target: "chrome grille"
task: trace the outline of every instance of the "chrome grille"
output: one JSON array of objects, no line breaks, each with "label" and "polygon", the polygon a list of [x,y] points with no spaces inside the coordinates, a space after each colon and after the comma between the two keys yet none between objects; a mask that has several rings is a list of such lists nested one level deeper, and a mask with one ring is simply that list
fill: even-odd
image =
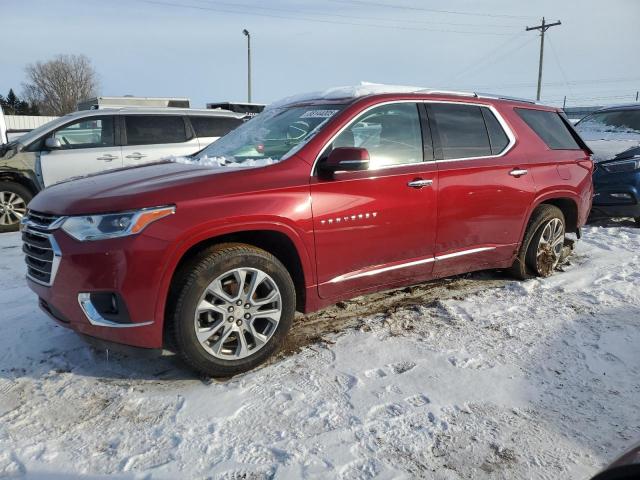
[{"label": "chrome grille", "polygon": [[22,249],[25,255],[25,262],[27,266],[27,277],[34,281],[43,285],[49,286],[52,284],[56,274],[61,255],[60,250],[51,232],[57,228],[62,222],[62,217],[31,211],[30,210],[21,222],[21,226],[23,245]]}]

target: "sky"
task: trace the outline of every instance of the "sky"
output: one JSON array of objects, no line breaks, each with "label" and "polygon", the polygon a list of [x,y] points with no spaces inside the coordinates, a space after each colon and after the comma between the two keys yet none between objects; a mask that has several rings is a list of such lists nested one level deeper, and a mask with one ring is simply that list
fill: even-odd
[{"label": "sky", "polygon": [[49,59],[58,54],[86,54],[99,74],[101,95],[120,95],[190,97],[193,107],[204,107],[207,102],[247,100],[247,46],[243,28],[251,32],[253,102],[266,103],[298,93],[366,82],[422,86],[428,88],[470,90],[535,99],[540,39],[538,32],[525,31],[525,27],[539,25],[542,15],[550,22],[560,20],[562,25],[547,30],[543,79],[542,102],[561,106],[567,95],[567,106],[631,103],[640,87],[640,28],[640,0],[320,0],[238,0],[0,0],[3,60],[0,64],[0,93],[5,94],[12,87],[20,94],[26,64]]}]

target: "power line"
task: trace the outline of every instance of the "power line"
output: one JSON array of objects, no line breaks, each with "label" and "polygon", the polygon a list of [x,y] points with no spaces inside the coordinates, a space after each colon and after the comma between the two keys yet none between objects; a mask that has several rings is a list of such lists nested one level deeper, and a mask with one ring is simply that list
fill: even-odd
[{"label": "power line", "polygon": [[[391,18],[387,18],[357,15],[357,16],[334,13],[324,13],[317,10],[313,12],[299,12],[302,13],[316,14],[325,17],[333,17],[360,20],[366,20],[401,23],[409,23],[421,25],[440,25],[484,28],[489,27],[512,29],[520,28],[515,25],[495,24],[462,23],[452,22],[431,22],[422,20],[410,19],[404,19],[398,20]],[[202,3],[219,6],[235,8],[244,7],[252,9],[263,10],[269,12],[271,11],[297,14],[299,13],[291,10],[292,9],[273,7],[274,6],[265,7],[252,4],[242,3],[235,3],[201,0]]]},{"label": "power line", "polygon": [[246,16],[252,16],[276,18],[320,23],[338,25],[344,25],[364,27],[385,28],[390,29],[416,31],[427,31],[445,33],[478,35],[511,36],[507,33],[487,32],[478,32],[427,28],[419,27],[410,27],[406,26],[351,22],[332,20],[314,18],[295,16],[287,16],[283,14],[261,13],[248,10],[239,10],[236,8],[226,7],[222,8],[218,7],[208,7],[195,5],[174,3],[174,2],[155,0],[137,0],[140,2],[157,5],[181,8],[187,8],[205,11],[212,11],[222,13],[236,14]]},{"label": "power line", "polygon": [[448,79],[447,83],[451,83],[458,78],[474,70],[477,66],[482,64],[488,59],[503,48],[511,43],[515,39],[519,36],[521,36],[524,34],[520,32],[512,37],[508,38],[505,42],[501,43],[496,47],[490,50],[488,53],[481,57],[471,64],[459,71]]},{"label": "power line", "polygon": [[404,10],[421,11],[437,13],[472,16],[476,16],[496,18],[523,19],[530,19],[536,17],[528,16],[500,14],[492,14],[482,13],[435,9],[431,8],[399,5],[373,1],[351,0],[329,0],[336,3],[351,4],[369,6],[375,6],[396,9]]},{"label": "power line", "polygon": [[[622,83],[627,82],[640,81],[640,77],[620,77],[616,78],[600,79],[595,79],[579,81],[569,81],[568,84],[573,86],[580,85],[585,85],[607,83]],[[536,86],[536,83],[525,83],[495,84],[483,86],[479,88],[511,88]],[[544,82],[545,87],[554,86],[565,86],[565,82]]]}]

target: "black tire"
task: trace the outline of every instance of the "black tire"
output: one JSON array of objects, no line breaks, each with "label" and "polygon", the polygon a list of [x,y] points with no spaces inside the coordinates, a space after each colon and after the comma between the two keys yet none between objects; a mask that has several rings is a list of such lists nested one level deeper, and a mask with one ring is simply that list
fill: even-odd
[{"label": "black tire", "polygon": [[637,227],[640,227],[640,217],[635,217],[634,220]]},{"label": "black tire", "polygon": [[[0,233],[17,231],[19,228],[19,219],[13,212],[25,215],[27,205],[33,196],[30,190],[20,184],[12,182],[3,182],[0,182],[0,202],[4,202],[0,206]],[[12,211],[9,211],[9,204],[2,201],[9,200],[11,195],[17,196],[12,199]]]},{"label": "black tire", "polygon": [[[295,288],[290,274],[278,259],[266,251],[249,245],[237,243],[226,243],[217,245],[205,251],[180,269],[173,284],[179,289],[170,305],[167,319],[170,323],[168,327],[177,353],[190,367],[207,376],[216,377],[228,377],[251,370],[263,362],[280,349],[293,322],[295,311]],[[257,269],[267,274],[275,283],[279,291],[281,312],[280,319],[267,342],[254,353],[240,359],[230,360],[219,358],[205,349],[196,336],[195,317],[197,307],[205,291],[214,280],[227,272],[240,268]]]},{"label": "black tire", "polygon": [[557,206],[546,204],[542,204],[535,209],[530,219],[521,245],[517,256],[509,272],[517,279],[524,280],[535,277],[546,277],[553,273],[554,267],[550,265],[538,265],[537,258],[538,245],[545,226],[553,219],[558,219],[562,222],[563,234],[563,238],[566,230],[566,225],[564,216],[561,210]]}]

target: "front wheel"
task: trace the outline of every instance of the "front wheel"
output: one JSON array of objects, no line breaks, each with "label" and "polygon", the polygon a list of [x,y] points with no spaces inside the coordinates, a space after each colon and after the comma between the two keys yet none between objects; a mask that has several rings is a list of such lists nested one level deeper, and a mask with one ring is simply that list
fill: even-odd
[{"label": "front wheel", "polygon": [[563,251],[565,244],[565,219],[561,210],[553,205],[544,204],[535,209],[526,230],[524,238],[517,257],[511,269],[511,273],[518,279],[525,279],[535,277],[548,277],[553,273],[563,256]]},{"label": "front wheel", "polygon": [[31,200],[32,196],[31,192],[26,188],[18,183],[10,182],[0,182],[0,233],[9,232],[18,230],[20,221],[26,213],[27,209],[27,203]]},{"label": "front wheel", "polygon": [[295,289],[289,273],[279,260],[267,252],[252,246],[241,244],[221,244],[208,251],[182,270],[174,285],[181,285],[171,319],[177,352],[187,364],[208,376],[225,377],[248,371],[263,362],[280,348],[293,321],[295,310]]}]

